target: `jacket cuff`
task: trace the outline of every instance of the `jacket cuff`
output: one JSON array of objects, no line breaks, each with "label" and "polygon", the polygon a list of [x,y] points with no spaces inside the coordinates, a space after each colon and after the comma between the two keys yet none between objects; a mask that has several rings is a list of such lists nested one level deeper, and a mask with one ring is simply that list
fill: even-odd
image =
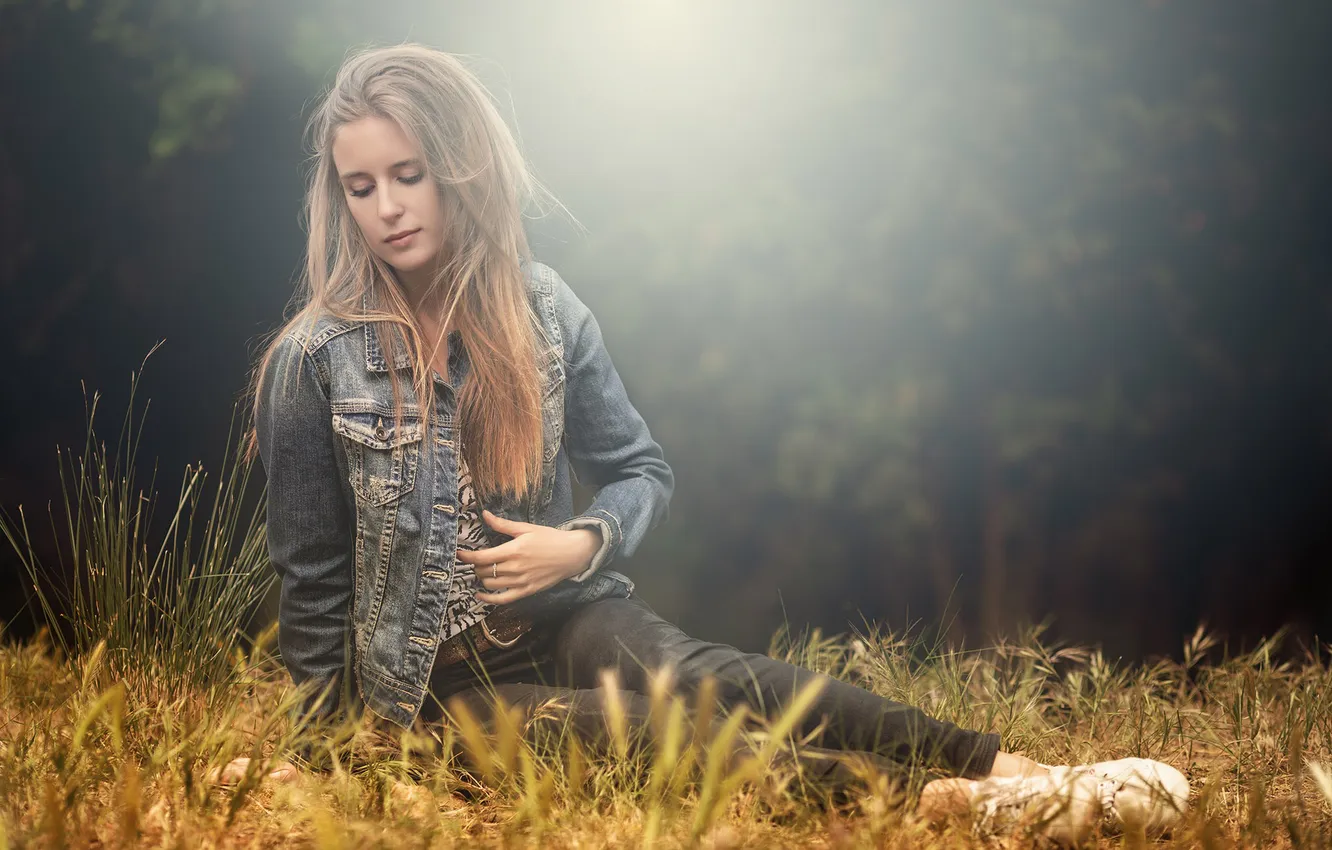
[{"label": "jacket cuff", "polygon": [[570,530],[584,528],[596,529],[601,535],[601,545],[593,557],[588,568],[571,580],[582,582],[591,576],[612,559],[620,544],[622,536],[619,524],[613,515],[603,509],[596,509],[585,515],[575,517],[557,526],[561,530]]}]

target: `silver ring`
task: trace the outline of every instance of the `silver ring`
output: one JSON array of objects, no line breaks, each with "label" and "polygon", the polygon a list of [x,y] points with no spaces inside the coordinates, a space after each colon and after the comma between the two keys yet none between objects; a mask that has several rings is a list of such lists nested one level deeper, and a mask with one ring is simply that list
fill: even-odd
[{"label": "silver ring", "polygon": [[497,571],[497,563],[492,563],[492,578],[498,578]]}]

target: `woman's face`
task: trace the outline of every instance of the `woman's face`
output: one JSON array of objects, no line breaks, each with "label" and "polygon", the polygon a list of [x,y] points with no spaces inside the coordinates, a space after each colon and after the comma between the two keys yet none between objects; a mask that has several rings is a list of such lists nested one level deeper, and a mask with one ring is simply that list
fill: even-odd
[{"label": "woman's face", "polygon": [[426,172],[424,159],[396,122],[380,117],[368,117],[342,126],[333,137],[332,156],[352,215],[373,252],[399,272],[405,281],[425,280],[434,272],[444,245],[444,224],[440,196],[434,181]]}]

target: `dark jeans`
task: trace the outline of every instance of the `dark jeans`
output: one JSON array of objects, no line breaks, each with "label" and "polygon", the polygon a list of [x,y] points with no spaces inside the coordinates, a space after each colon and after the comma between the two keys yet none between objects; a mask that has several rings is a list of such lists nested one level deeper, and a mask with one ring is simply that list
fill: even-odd
[{"label": "dark jeans", "polygon": [[[617,675],[630,732],[648,730],[650,681],[654,671],[668,665],[674,670],[674,693],[685,696],[691,709],[703,679],[712,678],[721,709],[744,704],[765,718],[777,717],[806,683],[819,678],[824,684],[814,704],[793,731],[796,738],[813,736],[797,755],[807,775],[834,786],[853,781],[854,775],[837,755],[857,754],[886,771],[914,762],[971,778],[988,775],[1001,742],[997,734],[975,732],[927,716],[919,709],[883,698],[856,686],[769,657],[691,638],[659,616],[640,598],[604,599],[581,607],[564,620],[539,627],[509,649],[490,649],[482,657],[432,670],[431,693],[441,704],[459,696],[475,716],[486,719],[497,695],[509,706],[519,706],[530,720],[536,707],[547,707],[536,718],[550,728],[568,723],[574,733],[591,744],[605,744],[607,733],[600,671],[611,668]],[[558,717],[548,710],[552,702],[561,706]]]}]

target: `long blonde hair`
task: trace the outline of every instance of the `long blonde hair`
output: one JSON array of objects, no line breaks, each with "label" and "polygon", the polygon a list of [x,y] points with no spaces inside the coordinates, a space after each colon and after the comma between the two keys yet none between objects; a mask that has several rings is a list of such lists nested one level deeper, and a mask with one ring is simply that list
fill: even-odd
[{"label": "long blonde hair", "polygon": [[[479,493],[527,493],[539,479],[542,451],[538,350],[545,345],[531,312],[521,262],[531,257],[522,222],[523,206],[546,192],[530,173],[518,145],[481,82],[456,57],[421,45],[405,44],[358,51],[343,63],[330,90],[317,106],[307,128],[312,155],[306,198],[308,239],[305,269],[293,303],[298,309],[268,344],[251,380],[256,416],[262,380],[282,336],[301,323],[311,328],[320,315],[373,324],[388,364],[396,419],[401,426],[403,414],[402,386],[394,364],[404,352],[410,365],[413,391],[423,418],[433,415],[435,396],[430,361],[450,328],[458,329],[472,367],[459,396],[462,444]],[[437,291],[448,297],[436,339],[424,339],[410,305],[391,268],[371,251],[352,217],[332,157],[333,139],[341,126],[370,116],[393,120],[423,153],[428,177],[436,181],[444,208],[446,257],[428,290],[426,304]],[[251,429],[251,453],[258,443]]]}]

